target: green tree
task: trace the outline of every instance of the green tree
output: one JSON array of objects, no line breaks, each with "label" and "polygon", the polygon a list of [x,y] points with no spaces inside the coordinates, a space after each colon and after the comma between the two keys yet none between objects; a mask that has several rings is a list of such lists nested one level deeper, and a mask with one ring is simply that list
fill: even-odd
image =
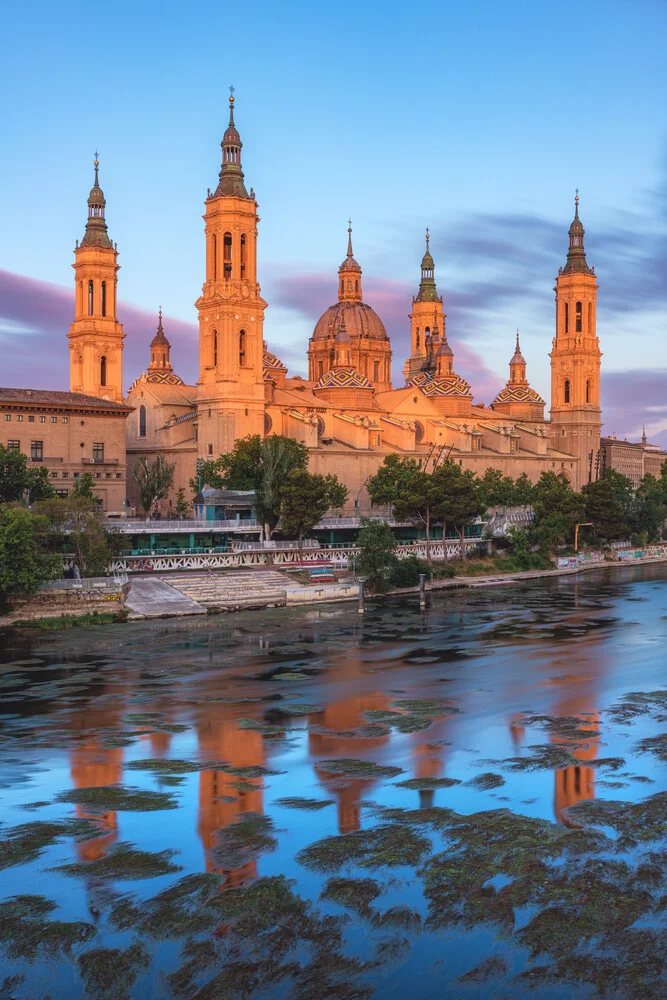
[{"label": "green tree", "polygon": [[145,455],[139,458],[134,468],[134,478],[138,487],[140,503],[146,514],[150,512],[155,504],[167,496],[173,484],[175,465],[167,462],[163,457],[158,455],[151,463]]},{"label": "green tree", "polygon": [[574,491],[565,477],[559,476],[551,471],[544,471],[534,489],[533,507],[535,518],[533,532],[533,537],[544,553],[552,552],[560,546],[572,541],[574,534],[574,524],[586,521],[585,501],[582,495]]},{"label": "green tree", "polygon": [[22,501],[31,484],[31,476],[27,466],[27,458],[21,451],[11,450],[0,444],[0,503],[13,503]]},{"label": "green tree", "polygon": [[515,482],[510,476],[504,476],[501,471],[494,468],[487,468],[482,476],[478,480],[478,493],[485,510],[491,507],[513,506],[517,505]]},{"label": "green tree", "polygon": [[178,515],[182,515],[188,512],[188,504],[184,487],[180,487],[177,492],[175,506],[175,510]]},{"label": "green tree", "polygon": [[199,484],[215,489],[225,489],[245,491],[258,490],[261,485],[261,456],[262,438],[257,433],[235,441],[232,451],[222,455],[216,459],[206,460],[198,464],[198,477],[190,481],[191,488],[195,491],[199,491]]},{"label": "green tree", "polygon": [[608,469],[600,479],[585,484],[581,491],[585,504],[585,520],[592,522],[591,533],[597,539],[609,541],[628,538],[632,532],[632,524],[634,509],[634,494],[631,480],[612,469]]},{"label": "green tree", "polygon": [[306,446],[292,438],[280,435],[271,435],[262,441],[259,451],[259,485],[257,489],[257,514],[265,529],[265,537],[269,540],[280,518],[283,488],[292,471],[308,469],[308,454]]},{"label": "green tree", "polygon": [[88,472],[84,472],[75,481],[70,496],[77,499],[85,499],[91,501],[96,501],[96,495],[94,491],[94,482],[92,473]]},{"label": "green tree", "polygon": [[404,519],[423,524],[425,528],[427,561],[431,563],[430,534],[432,521],[436,521],[441,511],[442,501],[432,475],[422,470],[418,461],[390,453],[385,459],[375,475],[368,480],[366,486],[371,502],[375,505],[390,505],[396,518],[400,520]]},{"label": "green tree", "polygon": [[28,500],[29,504],[55,497],[56,493],[50,481],[48,469],[44,466],[39,466],[29,471],[30,480],[28,488]]},{"label": "green tree", "polygon": [[465,560],[465,529],[477,519],[485,511],[485,504],[480,500],[477,476],[470,470],[459,470],[458,482],[455,481],[451,492],[442,500],[448,519],[458,529],[460,540],[460,559]]},{"label": "green tree", "polygon": [[524,471],[515,481],[514,488],[514,503],[518,506],[527,506],[532,504],[534,500],[535,488],[533,483]]},{"label": "green tree", "polygon": [[358,573],[365,577],[371,589],[377,593],[383,593],[390,589],[398,560],[395,553],[397,542],[394,533],[387,522],[374,520],[367,518],[362,518],[357,543],[360,549],[356,562],[356,569]]},{"label": "green tree", "polygon": [[640,482],[634,496],[634,506],[632,520],[632,532],[634,536],[643,535],[650,541],[654,541],[662,536],[663,525],[667,516],[667,481],[663,484],[662,477],[658,479],[650,474],[646,474]]},{"label": "green tree", "polygon": [[8,605],[15,596],[28,596],[34,593],[48,580],[58,576],[62,561],[60,556],[46,554],[44,550],[44,537],[48,529],[47,520],[25,509],[6,507],[0,509],[0,605]]},{"label": "green tree", "polygon": [[303,469],[296,469],[289,475],[282,492],[281,527],[284,534],[298,538],[300,561],[303,562],[303,538],[321,519],[329,508],[342,506],[346,501],[348,492],[346,487],[333,475],[324,476],[310,473]]}]

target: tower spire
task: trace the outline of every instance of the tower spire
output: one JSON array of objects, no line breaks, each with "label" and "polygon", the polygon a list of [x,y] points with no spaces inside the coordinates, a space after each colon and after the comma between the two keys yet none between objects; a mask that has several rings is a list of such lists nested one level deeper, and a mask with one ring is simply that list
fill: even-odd
[{"label": "tower spire", "polygon": [[243,198],[249,198],[244,182],[244,177],[241,165],[241,156],[242,142],[234,121],[234,87],[230,85],[229,108],[229,123],[221,142],[222,154],[222,163],[219,175],[219,182],[213,197],[228,196]]},{"label": "tower spire", "polygon": [[440,301],[437,291],[434,273],[434,263],[433,258],[430,252],[430,233],[427,226],[425,236],[425,252],[421,264],[421,277],[418,294],[415,301],[421,301],[436,302]]},{"label": "tower spire", "polygon": [[348,239],[347,258],[353,258],[352,241],[352,221],[350,217],[348,220]]},{"label": "tower spire", "polygon": [[90,247],[99,247],[107,249],[112,247],[112,243],[108,235],[107,226],[105,219],[105,211],[106,201],[102,190],[99,185],[99,166],[98,153],[95,151],[94,170],[94,183],[88,198],[88,216],[84,236],[80,245]]},{"label": "tower spire", "polygon": [[569,229],[569,247],[567,255],[567,261],[563,273],[565,274],[578,273],[593,273],[587,264],[584,246],[584,228],[579,218],[579,196],[578,189],[576,189],[575,198],[575,212],[573,220]]},{"label": "tower spire", "polygon": [[346,257],[340,266],[338,272],[339,276],[338,299],[342,302],[362,302],[362,297],[361,281],[362,269],[353,256],[352,245],[352,220],[348,218],[348,240]]}]

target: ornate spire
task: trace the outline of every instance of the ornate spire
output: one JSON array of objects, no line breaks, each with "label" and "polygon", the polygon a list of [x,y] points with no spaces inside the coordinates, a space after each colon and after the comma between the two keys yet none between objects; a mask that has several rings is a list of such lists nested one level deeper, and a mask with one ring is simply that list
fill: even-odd
[{"label": "ornate spire", "polygon": [[352,245],[352,220],[348,218],[348,237],[347,254],[338,271],[339,276],[338,295],[339,301],[356,302],[362,302],[361,275],[363,270],[353,256]]},{"label": "ornate spire", "polygon": [[433,258],[430,252],[430,235],[429,230],[427,227],[425,238],[425,252],[421,264],[421,277],[418,294],[415,301],[440,301],[437,291],[434,274],[434,263]]},{"label": "ornate spire", "polygon": [[244,177],[241,165],[241,155],[242,143],[234,122],[234,88],[230,85],[229,110],[229,123],[221,142],[222,154],[222,164],[219,176],[219,182],[213,197],[228,196],[247,198],[248,194],[244,184]]},{"label": "ornate spire", "polygon": [[584,246],[584,229],[578,214],[579,199],[578,188],[575,195],[575,215],[569,230],[569,247],[567,255],[567,261],[563,271],[564,274],[576,273],[592,273],[587,263]]},{"label": "ornate spire", "polygon": [[106,202],[102,191],[99,185],[99,164],[98,155],[96,151],[94,163],[94,183],[88,198],[88,216],[84,236],[79,246],[84,247],[98,247],[107,249],[112,247],[112,243],[108,235],[105,217],[105,208]]},{"label": "ornate spire", "polygon": [[521,352],[519,340],[519,331],[517,328],[516,333],[516,339],[515,352],[510,362],[510,366],[514,363],[521,363],[525,364],[525,360],[522,355]]},{"label": "ornate spire", "polygon": [[162,310],[160,305],[159,311],[157,331],[150,344],[151,352],[151,359],[148,372],[156,371],[163,372],[172,372],[172,367],[170,360],[170,343],[164,333],[162,321]]}]

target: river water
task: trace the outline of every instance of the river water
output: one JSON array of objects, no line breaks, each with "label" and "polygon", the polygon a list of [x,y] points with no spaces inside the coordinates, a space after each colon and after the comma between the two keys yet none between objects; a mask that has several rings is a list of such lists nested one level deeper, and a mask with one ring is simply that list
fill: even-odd
[{"label": "river water", "polygon": [[425,612],[413,597],[370,603],[363,618],[353,604],[46,632],[0,635],[0,999],[5,1000],[100,998],[299,998],[491,998],[654,997],[667,995],[667,772],[667,566],[663,564],[433,595]]}]

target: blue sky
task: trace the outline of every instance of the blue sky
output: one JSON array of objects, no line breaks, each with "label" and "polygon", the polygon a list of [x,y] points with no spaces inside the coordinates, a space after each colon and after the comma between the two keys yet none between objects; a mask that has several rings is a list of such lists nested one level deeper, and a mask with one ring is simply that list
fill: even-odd
[{"label": "blue sky", "polygon": [[0,53],[4,149],[0,169],[0,337],[3,384],[25,384],[28,361],[33,384],[67,384],[66,304],[57,287],[70,294],[73,243],[82,233],[94,151],[99,148],[109,227],[121,254],[119,297],[126,330],[126,385],[145,365],[153,313],[163,304],[176,368],[187,379],[194,377],[195,302],[203,279],[203,198],[217,177],[229,86],[233,81],[246,177],[260,203],[260,278],[267,301],[266,338],[294,371],[305,371],[306,342],[319,313],[335,299],[335,272],[345,250],[347,216],[354,220],[354,253],[364,269],[365,299],[380,312],[393,339],[396,385],[407,346],[409,301],[417,283],[425,225],[431,226],[439,289],[445,297],[450,343],[478,398],[486,401],[505,378],[517,326],[533,384],[549,399],[548,354],[553,333],[553,279],[565,256],[574,188],[579,187],[589,261],[600,275],[599,333],[604,357],[605,430],[634,435],[646,420],[653,438],[667,443],[667,337],[667,132],[666,3],[652,0],[546,4],[521,2],[359,3],[277,5],[260,1],[251,5],[151,3],[104,5],[27,3],[5,11]]}]

